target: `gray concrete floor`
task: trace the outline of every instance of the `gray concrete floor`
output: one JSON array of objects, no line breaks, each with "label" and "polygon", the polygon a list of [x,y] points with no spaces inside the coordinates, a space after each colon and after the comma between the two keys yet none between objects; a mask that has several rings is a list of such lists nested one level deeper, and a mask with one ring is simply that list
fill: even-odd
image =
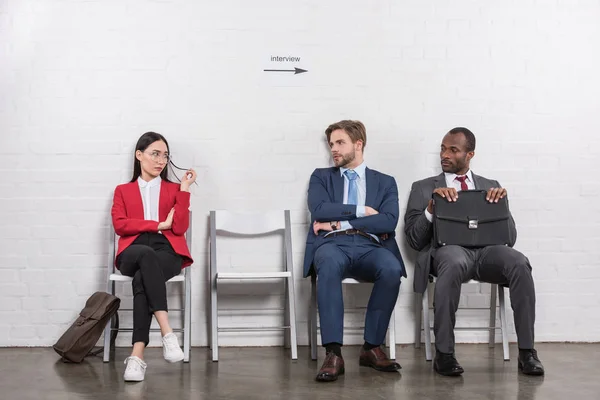
[{"label": "gray concrete floor", "polygon": [[540,344],[537,348],[546,369],[546,377],[529,377],[518,373],[516,363],[517,347],[511,346],[511,361],[503,362],[501,346],[489,350],[487,345],[457,345],[457,358],[466,371],[460,378],[440,377],[433,372],[431,362],[424,361],[424,350],[406,346],[397,346],[398,360],[403,368],[400,373],[382,373],[358,365],[359,346],[343,347],[343,353],[346,364],[346,374],[335,383],[316,383],[314,378],[324,354],[319,355],[319,362],[311,361],[307,347],[299,347],[299,361],[289,360],[289,352],[281,348],[220,348],[220,362],[211,362],[207,348],[193,348],[191,363],[169,364],[163,360],[161,348],[147,349],[146,359],[148,366],[145,382],[139,383],[126,383],[121,379],[124,369],[123,360],[128,354],[128,348],[117,348],[115,360],[105,364],[99,356],[87,360],[80,364],[63,364],[51,348],[0,348],[0,400],[51,399],[262,399],[416,399],[485,399],[600,400],[600,344]]}]

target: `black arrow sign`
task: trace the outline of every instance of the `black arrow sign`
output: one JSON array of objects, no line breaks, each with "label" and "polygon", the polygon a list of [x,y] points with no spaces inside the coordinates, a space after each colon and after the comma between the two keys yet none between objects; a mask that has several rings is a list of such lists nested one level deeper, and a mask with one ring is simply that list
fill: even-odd
[{"label": "black arrow sign", "polygon": [[268,72],[294,72],[294,74],[298,74],[303,73],[308,71],[306,70],[294,67],[294,69],[293,70],[289,70],[271,69],[266,69],[263,71]]}]

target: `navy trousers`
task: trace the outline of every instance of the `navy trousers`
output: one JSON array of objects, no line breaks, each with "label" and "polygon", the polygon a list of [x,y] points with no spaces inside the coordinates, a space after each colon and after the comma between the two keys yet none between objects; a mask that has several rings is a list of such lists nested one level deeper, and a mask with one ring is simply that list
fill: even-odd
[{"label": "navy trousers", "polygon": [[330,237],[316,250],[313,263],[317,276],[317,297],[321,330],[321,336],[323,345],[335,342],[343,345],[343,325],[344,309],[342,287],[342,279],[349,278],[374,283],[366,313],[364,337],[365,341],[373,345],[379,345],[384,342],[391,314],[395,306],[399,291],[401,277],[403,273],[401,264],[392,252],[364,237],[359,235]]}]

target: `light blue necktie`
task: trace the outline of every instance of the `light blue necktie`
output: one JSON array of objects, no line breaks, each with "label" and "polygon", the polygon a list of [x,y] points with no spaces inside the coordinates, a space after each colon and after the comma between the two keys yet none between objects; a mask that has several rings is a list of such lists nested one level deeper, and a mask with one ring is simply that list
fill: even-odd
[{"label": "light blue necktie", "polygon": [[347,204],[357,205],[358,199],[358,183],[357,181],[358,175],[355,171],[351,170],[346,170],[344,173],[347,178],[349,182],[348,191]]}]

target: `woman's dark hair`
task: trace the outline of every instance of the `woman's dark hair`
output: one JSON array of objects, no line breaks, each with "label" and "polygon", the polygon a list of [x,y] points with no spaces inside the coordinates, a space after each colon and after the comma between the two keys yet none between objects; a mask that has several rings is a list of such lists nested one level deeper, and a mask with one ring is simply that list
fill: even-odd
[{"label": "woman's dark hair", "polygon": [[[169,144],[163,135],[155,132],[145,132],[138,140],[135,149],[133,163],[133,173],[132,178],[130,182],[135,182],[141,174],[141,166],[140,161],[136,158],[135,153],[139,150],[143,152],[153,143],[157,141],[163,141],[166,145],[168,154],[170,154]],[[168,178],[168,170],[169,162],[167,164],[160,174],[161,179],[170,182]]]}]

